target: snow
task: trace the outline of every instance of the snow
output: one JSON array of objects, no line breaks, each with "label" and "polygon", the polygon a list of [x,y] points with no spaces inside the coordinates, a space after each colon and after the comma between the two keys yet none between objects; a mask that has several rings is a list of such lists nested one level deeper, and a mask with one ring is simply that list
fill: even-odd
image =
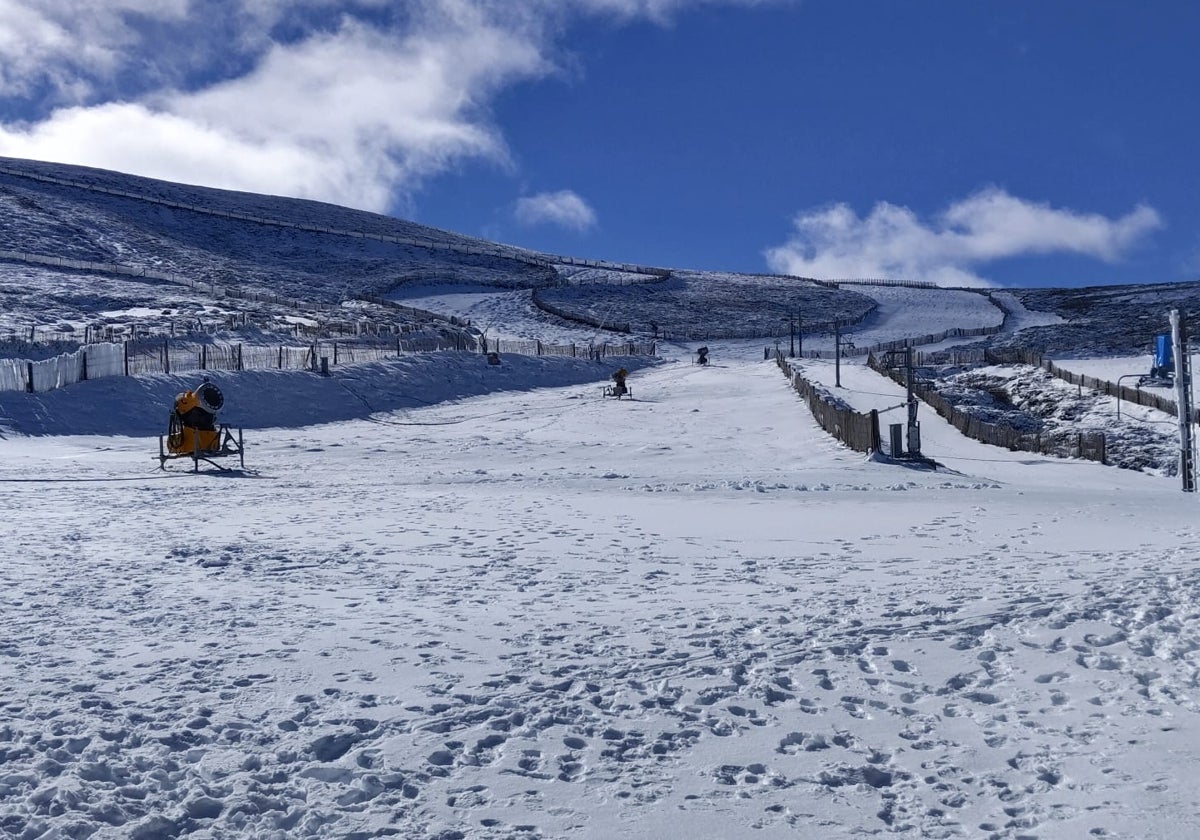
[{"label": "snow", "polygon": [[950,330],[956,328],[969,329],[998,326],[1001,322],[1005,313],[982,293],[963,290],[910,288],[880,285],[847,284],[845,288],[864,294],[876,300],[878,306],[862,325],[847,330],[857,346],[865,346]]},{"label": "snow", "polygon": [[[3,700],[1,802],[13,836],[93,831],[93,836],[580,836],[1037,836],[1180,836],[1200,825],[1187,780],[1198,759],[1193,650],[1198,641],[1194,501],[1165,479],[1097,465],[993,450],[924,415],[924,449],[948,467],[925,472],[867,461],[820,432],[773,362],[730,360],[703,369],[680,359],[633,375],[634,402],[601,400],[599,371],[588,384],[503,390],[342,419],[320,376],[281,373],[274,387],[240,374],[227,382],[227,421],[326,407],[332,423],[309,418],[248,433],[248,471],[229,474],[157,471],[144,424],[96,420],[126,412],[131,387],[104,394],[105,379],[27,399],[56,435],[0,440],[0,490],[22,515],[5,529],[3,679],[22,688]],[[360,387],[399,389],[404,376],[382,363],[355,371]],[[847,364],[849,385],[867,375],[875,373]],[[175,386],[148,378],[155,399]],[[491,370],[458,373],[473,382]]]},{"label": "snow", "polygon": [[[996,326],[1003,320],[1003,311],[981,293],[962,290],[927,289],[853,284],[846,287],[875,301],[876,307],[861,323],[843,331],[843,340],[863,349],[872,345],[957,328],[970,329]],[[541,311],[532,303],[530,291],[447,285],[407,286],[392,294],[393,299],[413,307],[432,310],[470,321],[473,325],[505,337],[521,338],[540,337],[547,341],[573,342],[602,341],[612,333],[566,321]],[[801,336],[804,351],[834,352],[834,334],[823,331]],[[717,339],[704,342],[712,346],[735,346],[749,348],[749,353],[761,355],[762,347],[775,341],[761,338],[742,340]],[[1020,319],[1020,324],[1058,322],[1057,316]],[[777,337],[784,344],[791,340],[785,315]],[[694,307],[705,308],[707,300],[697,296]],[[1027,312],[1014,298],[1010,304],[1020,313]],[[729,284],[733,275],[713,275]],[[645,338],[653,337],[648,331],[637,331]],[[966,339],[958,338],[946,344],[961,343]],[[742,277],[749,289],[756,285]],[[717,285],[713,280],[705,286]]]},{"label": "snow", "polygon": [[[1054,360],[1058,366],[1073,373],[1096,377],[1115,383],[1120,376],[1131,377],[1148,375],[1154,363],[1153,354],[1148,353],[1137,356],[1117,356],[1087,359],[1068,358]],[[1170,399],[1174,399],[1174,392],[1172,388],[1160,389],[1155,390],[1160,391]],[[1135,387],[1136,380],[1127,378],[1121,383],[1128,387]]]},{"label": "snow", "polygon": [[1018,296],[1009,291],[1001,290],[996,290],[991,293],[992,298],[1009,313],[1005,321],[1007,328],[1015,332],[1031,327],[1044,326],[1052,326],[1064,323],[1064,319],[1060,316],[1050,313],[1028,309]]},{"label": "snow", "polygon": [[567,321],[545,313],[533,304],[530,290],[505,290],[493,286],[409,285],[393,292],[390,297],[397,302],[420,309],[432,307],[434,311],[462,319],[489,336],[505,339],[537,339],[554,343],[601,343],[617,338],[613,333]]},{"label": "snow", "polygon": [[[760,341],[710,341],[712,365],[691,364],[693,344],[662,344],[658,363],[628,362],[632,401],[599,396],[615,361],[504,355],[498,367],[467,353],[418,354],[316,374],[266,370],[213,376],[227,397],[221,419],[246,430],[246,468],[193,474],[177,461],[160,471],[155,457],[169,403],[195,376],[110,377],[39,394],[0,392],[0,496],[11,513],[0,533],[0,835],[21,838],[498,838],[1189,837],[1200,832],[1194,785],[1200,762],[1200,712],[1195,693],[1200,632],[1196,499],[1166,475],[998,449],[967,439],[922,407],[922,450],[943,466],[927,470],[862,457],[820,430]],[[453,304],[496,335],[584,340],[589,331],[530,310],[527,293],[458,286]],[[804,371],[854,406],[902,421],[903,389],[860,364],[823,361],[803,359]],[[897,291],[871,335],[969,325]],[[964,313],[993,311],[985,297],[963,292]],[[433,306],[436,284],[415,294]]]}]

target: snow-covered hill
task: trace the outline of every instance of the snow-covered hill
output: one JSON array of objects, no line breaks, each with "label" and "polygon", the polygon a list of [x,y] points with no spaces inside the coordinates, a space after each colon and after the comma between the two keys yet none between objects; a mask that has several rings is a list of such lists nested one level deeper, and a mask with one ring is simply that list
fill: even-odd
[{"label": "snow-covered hill", "polygon": [[526,252],[374,214],[308,201],[269,197],[180,185],[89,169],[7,160],[0,161],[0,249],[95,262],[119,263],[179,274],[203,282],[224,284],[322,302],[336,302],[364,293],[381,293],[412,279],[450,281],[469,278],[499,285],[526,285],[548,282],[555,273]]},{"label": "snow-covered hill", "polygon": [[[632,401],[602,398],[611,363],[573,358],[428,354],[338,368],[328,378],[297,370],[212,373],[227,397],[222,419],[246,429],[246,469],[193,473],[155,458],[170,399],[196,376],[109,377],[38,394],[0,392],[0,588],[0,837],[31,838],[432,838],[462,840],[529,838],[1182,838],[1200,833],[1192,772],[1200,763],[1200,711],[1195,694],[1200,625],[1196,500],[1167,475],[985,447],[921,409],[923,451],[941,464],[932,470],[860,457],[825,434],[763,350],[773,339],[710,341],[710,366],[692,364],[696,342],[662,342],[657,361],[631,366]],[[599,329],[539,310],[531,300],[542,274],[499,285],[464,262],[438,276],[437,250],[407,251],[261,224],[0,176],[0,202],[34,213],[0,216],[5,248],[52,248],[191,271],[245,270],[253,283],[335,307],[347,292],[431,271],[434,276],[386,290],[398,300],[468,319],[487,335],[588,343]],[[0,260],[0,288],[13,326],[180,317],[208,306],[201,290],[94,272],[59,271]],[[846,338],[858,347],[956,328],[994,329],[1002,343],[1088,315],[1086,305],[1057,316],[973,292],[853,286],[875,304]],[[831,361],[832,335],[803,335],[806,372],[854,407],[897,420],[903,389],[853,359]],[[303,203],[219,194],[223,209],[318,214],[348,225],[362,216]],[[608,267],[555,275],[619,301]],[[1037,378],[1016,366],[983,372],[1029,384]],[[1108,419],[1110,404],[1096,399],[1078,413]],[[1171,423],[1127,407],[1124,422]],[[680,286],[708,295],[719,274]],[[164,184],[163,196],[201,195]],[[1094,319],[1094,347],[1110,342]],[[107,189],[134,183],[105,173]]]},{"label": "snow-covered hill", "polygon": [[[197,285],[274,295],[312,305],[338,305],[367,294],[410,299],[417,288],[432,307],[431,287],[453,295],[457,286],[483,286],[528,299],[531,289],[542,289],[545,303],[605,326],[651,336],[656,332],[705,338],[787,336],[792,313],[811,326],[844,319],[855,323],[855,331],[885,327],[896,337],[929,334],[931,325],[944,320],[964,328],[997,324],[1002,313],[977,291],[923,290],[854,284],[836,290],[796,278],[655,269],[530,252],[384,216],[313,202],[186,186],[86,168],[0,158],[0,251],[124,266],[154,274],[169,274]],[[1192,303],[1195,284],[1100,289],[1020,291],[1010,297],[1048,317],[1019,334],[1011,328],[985,343],[1029,346],[1054,354],[1141,353],[1161,329],[1166,307]],[[50,287],[57,272],[30,263],[10,282],[18,265],[10,258],[0,280],[5,305],[0,331],[80,321],[80,311],[57,311],[52,298],[42,307],[45,324],[26,324],[31,308],[18,295],[23,286]],[[96,312],[111,322],[112,316],[97,300]]]}]

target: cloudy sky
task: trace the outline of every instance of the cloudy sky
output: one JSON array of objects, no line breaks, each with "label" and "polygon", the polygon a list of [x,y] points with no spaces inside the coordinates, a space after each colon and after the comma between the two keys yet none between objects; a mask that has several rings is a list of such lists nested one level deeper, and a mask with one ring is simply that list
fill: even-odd
[{"label": "cloudy sky", "polygon": [[1112,0],[983,0],[979,2],[856,0],[0,0],[0,155],[84,164],[191,183],[321,199],[551,252],[680,267],[789,273],[832,278],[889,276],[956,283],[1069,284],[1200,279],[1200,174],[1195,141],[1200,123],[1195,101],[1200,5],[1180,0],[1141,4]]}]

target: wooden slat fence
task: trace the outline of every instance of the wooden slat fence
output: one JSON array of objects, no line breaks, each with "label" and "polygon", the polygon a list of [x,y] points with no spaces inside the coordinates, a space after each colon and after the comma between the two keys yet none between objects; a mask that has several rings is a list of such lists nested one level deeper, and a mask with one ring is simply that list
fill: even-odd
[{"label": "wooden slat fence", "polygon": [[[977,348],[968,350],[947,350],[915,354],[916,365],[937,365],[941,364],[962,365],[978,364],[1001,365],[1022,364],[1041,368],[1060,380],[1135,404],[1155,409],[1172,416],[1177,416],[1177,408],[1174,400],[1136,386],[1120,385],[1111,381],[1066,370],[1051,359],[1038,352],[1019,348]],[[1194,410],[1193,422],[1200,422],[1200,407]]]},{"label": "wooden slat fence", "polygon": [[[1105,463],[1107,456],[1106,436],[1100,432],[1045,434],[1029,434],[1008,426],[986,422],[967,412],[959,409],[933,388],[921,383],[915,383],[914,393],[964,435],[985,443],[1017,451],[1025,451],[1064,457],[1075,457]],[[874,354],[870,354],[867,361],[868,366],[902,385],[906,385],[904,373],[898,369],[888,367]]]},{"label": "wooden slat fence", "polygon": [[785,356],[781,353],[776,355],[776,363],[792,383],[793,387],[804,399],[817,422],[826,432],[856,451],[868,453],[880,450],[880,440],[878,412],[873,410],[867,414],[861,414],[843,405],[836,404],[823,389],[809,382],[799,373],[792,370]]},{"label": "wooden slat fence", "polygon": [[[1066,382],[1087,388],[1134,403],[1162,411],[1174,417],[1179,416],[1175,400],[1139,388],[1122,385],[1105,380],[1065,370],[1051,360],[1045,359],[1040,366],[1056,377]],[[1192,423],[1200,422],[1200,408],[1193,410]]]},{"label": "wooden slat fence", "polygon": [[656,347],[655,343],[635,342],[608,343],[581,345],[562,345],[545,343],[537,340],[485,339],[482,346],[484,352],[512,353],[522,355],[533,355],[564,356],[582,358],[601,358],[623,356],[656,356]]},{"label": "wooden slat fence", "polygon": [[250,346],[239,344],[194,343],[168,339],[91,344],[45,360],[0,359],[0,390],[47,391],[88,380],[110,376],[164,373],[169,374],[202,370],[320,370],[323,358],[331,367],[394,358],[404,353],[450,351],[478,353],[495,352],[518,355],[543,355],[594,359],[631,356],[654,356],[656,345],[635,342],[588,345],[557,345],[534,340],[488,340],[485,345],[483,338],[460,334],[447,336],[416,336],[367,344],[359,342],[323,342],[306,345]]}]

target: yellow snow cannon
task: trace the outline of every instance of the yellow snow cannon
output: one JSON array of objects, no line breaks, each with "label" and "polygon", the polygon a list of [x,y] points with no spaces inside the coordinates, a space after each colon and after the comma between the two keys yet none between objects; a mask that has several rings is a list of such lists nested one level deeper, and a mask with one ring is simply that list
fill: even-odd
[{"label": "yellow snow cannon", "polygon": [[612,384],[605,387],[602,392],[603,397],[614,397],[618,399],[625,397],[632,399],[632,394],[626,382],[628,375],[628,371],[623,367],[611,375]]},{"label": "yellow snow cannon", "polygon": [[244,456],[241,429],[237,429],[236,440],[230,425],[217,423],[217,415],[224,405],[224,396],[219,388],[206,377],[198,388],[178,394],[170,411],[167,434],[159,439],[159,452],[160,468],[165,469],[166,461],[175,458],[192,458],[195,472],[199,470],[199,462],[203,460],[222,470],[226,469],[210,459],[237,454],[244,468]]}]

